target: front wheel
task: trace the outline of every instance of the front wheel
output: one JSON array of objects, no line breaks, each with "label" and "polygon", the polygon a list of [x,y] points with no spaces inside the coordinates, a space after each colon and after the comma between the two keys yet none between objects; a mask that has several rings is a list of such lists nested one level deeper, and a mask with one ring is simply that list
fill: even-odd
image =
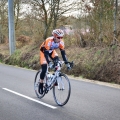
[{"label": "front wheel", "polygon": [[57,81],[58,85],[53,87],[53,94],[55,102],[60,106],[61,106],[65,105],[68,101],[70,97],[71,91],[71,87],[69,78],[64,74],[62,72],[58,78],[57,76]]}]

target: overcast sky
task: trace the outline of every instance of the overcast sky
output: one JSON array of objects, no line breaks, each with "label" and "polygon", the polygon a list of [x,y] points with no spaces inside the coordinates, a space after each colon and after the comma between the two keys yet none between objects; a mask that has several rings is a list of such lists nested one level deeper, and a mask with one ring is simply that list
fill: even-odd
[{"label": "overcast sky", "polygon": [[[23,8],[22,11],[22,12],[29,13],[31,12],[31,8],[28,4],[24,4],[22,8]],[[67,16],[72,15],[76,17],[79,13],[79,15],[84,15],[86,13],[82,12],[81,14],[80,10],[78,11],[72,12],[68,14],[65,14],[65,16]],[[84,4],[89,4],[91,6],[93,5],[88,2],[91,0],[83,0],[85,1]],[[119,5],[120,4],[120,0],[118,0]],[[24,0],[22,1],[27,1],[25,0]],[[113,0],[115,1],[117,0]],[[72,3],[72,0],[71,1]],[[76,0],[74,0],[74,1],[75,1]],[[77,0],[77,1],[78,1],[79,0]],[[83,8],[83,7],[82,6],[82,8]]]}]

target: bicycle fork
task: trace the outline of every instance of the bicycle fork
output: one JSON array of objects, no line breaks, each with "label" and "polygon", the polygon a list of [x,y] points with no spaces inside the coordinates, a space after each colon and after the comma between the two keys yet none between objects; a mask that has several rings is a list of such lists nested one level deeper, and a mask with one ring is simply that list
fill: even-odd
[{"label": "bicycle fork", "polygon": [[58,89],[59,90],[64,90],[65,88],[64,89],[64,84],[61,76],[60,76],[58,77],[57,77]]}]

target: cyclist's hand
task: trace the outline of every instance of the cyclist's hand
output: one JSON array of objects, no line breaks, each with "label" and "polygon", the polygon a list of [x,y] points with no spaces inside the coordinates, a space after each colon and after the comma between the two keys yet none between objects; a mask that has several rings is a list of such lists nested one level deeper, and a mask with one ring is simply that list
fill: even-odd
[{"label": "cyclist's hand", "polygon": [[54,67],[53,62],[49,62],[48,66],[49,66],[50,69],[53,69]]},{"label": "cyclist's hand", "polygon": [[66,65],[68,70],[72,69],[71,68],[70,63],[67,63]]},{"label": "cyclist's hand", "polygon": [[73,66],[73,61],[71,62],[66,62],[67,69],[70,70]]}]

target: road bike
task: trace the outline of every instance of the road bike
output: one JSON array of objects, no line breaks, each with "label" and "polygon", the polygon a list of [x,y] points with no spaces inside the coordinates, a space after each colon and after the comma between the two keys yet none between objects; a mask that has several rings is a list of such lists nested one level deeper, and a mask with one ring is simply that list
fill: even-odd
[{"label": "road bike", "polygon": [[[64,63],[64,61],[58,61],[54,63],[54,71],[53,73],[49,72],[49,68],[48,66],[47,71],[44,79],[43,88],[43,94],[39,94],[38,90],[39,86],[40,76],[41,70],[38,71],[35,76],[34,85],[34,89],[36,94],[39,99],[43,98],[45,95],[46,94],[51,90],[53,90],[53,96],[56,103],[60,106],[61,106],[65,105],[68,101],[70,97],[71,91],[71,86],[70,81],[66,74],[62,73],[61,70],[62,67]],[[71,69],[73,66],[73,62],[68,62],[70,66]]]}]

